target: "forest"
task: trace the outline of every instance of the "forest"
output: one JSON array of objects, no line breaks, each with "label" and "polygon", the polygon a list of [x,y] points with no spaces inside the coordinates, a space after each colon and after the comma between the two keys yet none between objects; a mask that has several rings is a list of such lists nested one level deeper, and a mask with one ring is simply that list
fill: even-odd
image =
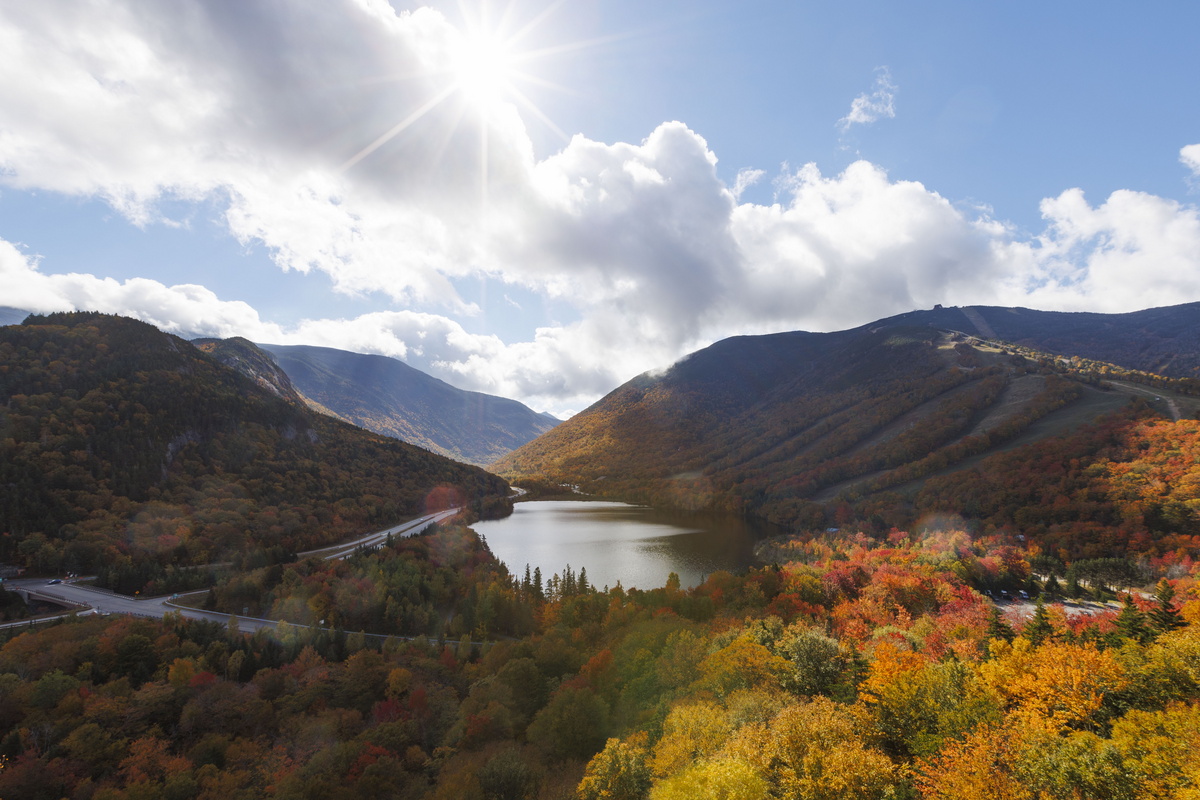
[{"label": "forest", "polygon": [[[320,614],[326,601],[348,607],[336,628],[284,624],[252,636],[170,615],[160,621],[93,618],[8,634],[0,650],[0,796],[28,798],[553,798],[1069,798],[1192,798],[1200,788],[1200,614],[1194,563],[1149,556],[1136,566],[1155,587],[1149,595],[1101,585],[1097,568],[1060,585],[1043,572],[1048,556],[952,528],[924,533],[785,538],[773,543],[774,564],[737,575],[717,572],[689,591],[673,580],[658,589],[596,588],[580,573],[510,575],[469,529],[444,525],[415,543],[395,542],[344,566],[289,565],[264,596],[277,608]],[[395,630],[417,630],[424,597],[442,619],[449,608],[461,625],[410,637],[365,631],[384,596],[411,607],[382,613]],[[985,595],[1001,588],[1045,594],[1031,616]],[[1124,603],[1106,607],[1068,600],[1067,592],[1110,598],[1114,588]]]}]

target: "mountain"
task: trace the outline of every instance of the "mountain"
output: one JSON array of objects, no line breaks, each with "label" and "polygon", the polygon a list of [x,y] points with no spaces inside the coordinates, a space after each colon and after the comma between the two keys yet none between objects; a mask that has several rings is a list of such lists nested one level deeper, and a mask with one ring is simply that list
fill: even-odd
[{"label": "mountain", "polygon": [[[142,576],[176,566],[230,560],[255,549],[269,553],[267,561],[422,513],[429,504],[466,504],[483,514],[506,505],[507,485],[494,475],[316,413],[284,399],[286,384],[266,388],[185,341],[133,320],[93,313],[32,315],[22,324],[0,328],[0,562],[25,564],[40,571],[130,570]],[[236,343],[217,353],[240,350]]]},{"label": "mountain", "polygon": [[374,432],[402,440],[467,463],[484,466],[554,427],[559,421],[547,414],[539,414],[517,401],[476,392],[463,391],[392,358],[321,347],[261,344],[304,397],[334,412],[337,416]]},{"label": "mountain", "polygon": [[1171,377],[1200,377],[1200,302],[1119,314],[1038,311],[1030,309],[983,306],[939,308],[911,312],[882,321],[888,324],[918,324],[942,329],[963,331],[986,338],[1015,343],[1054,354],[1083,357]]},{"label": "mountain", "polygon": [[[975,465],[990,455],[1069,433],[1141,397],[1147,414],[1195,417],[1200,379],[1159,377],[1139,369],[1141,364],[1161,362],[1168,341],[1189,341],[1180,319],[1196,320],[1200,305],[1128,315],[1053,315],[1021,309],[936,309],[897,316],[850,330],[824,334],[800,332],[726,339],[683,359],[665,371],[640,375],[547,434],[498,461],[492,468],[514,482],[528,479],[578,485],[588,492],[663,505],[751,514],[793,527],[837,525],[837,509],[857,518],[893,519],[917,492],[928,478]],[[1087,353],[1125,355],[1130,367],[991,340],[1002,331],[1025,342],[1078,343]],[[1171,355],[1177,370],[1186,372],[1198,353],[1183,349]]]},{"label": "mountain", "polygon": [[28,311],[6,306],[0,306],[0,326],[7,325],[18,324],[22,321],[29,315]]},{"label": "mountain", "polygon": [[251,342],[241,337],[233,337],[225,340],[213,339],[193,339],[192,344],[202,351],[208,353],[220,363],[250,377],[257,385],[282,399],[301,405],[305,404],[304,398],[294,387],[285,372],[263,351]]}]

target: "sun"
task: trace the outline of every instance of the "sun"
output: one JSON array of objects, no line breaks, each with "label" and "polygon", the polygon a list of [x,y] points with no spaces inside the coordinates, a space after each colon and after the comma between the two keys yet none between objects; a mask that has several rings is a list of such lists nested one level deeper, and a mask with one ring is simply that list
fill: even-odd
[{"label": "sun", "polygon": [[518,94],[514,82],[518,76],[517,64],[519,55],[510,42],[504,40],[496,33],[480,30],[465,32],[457,43],[451,56],[451,70],[455,91],[473,108],[486,112],[503,102],[511,100]]},{"label": "sun", "polygon": [[570,139],[546,114],[525,90],[529,87],[562,92],[564,88],[538,74],[538,63],[593,46],[592,41],[536,47],[531,42],[536,33],[566,0],[555,0],[522,25],[514,25],[513,4],[504,7],[498,21],[492,18],[489,0],[481,0],[478,6],[470,7],[460,2],[461,19],[441,51],[441,66],[427,73],[433,91],[427,99],[341,165],[341,171],[349,170],[394,138],[445,104],[457,106],[459,114],[474,114],[480,122],[481,148],[486,155],[489,127],[511,125],[514,117],[508,110],[516,109],[522,120],[527,115],[537,119],[565,142]]}]

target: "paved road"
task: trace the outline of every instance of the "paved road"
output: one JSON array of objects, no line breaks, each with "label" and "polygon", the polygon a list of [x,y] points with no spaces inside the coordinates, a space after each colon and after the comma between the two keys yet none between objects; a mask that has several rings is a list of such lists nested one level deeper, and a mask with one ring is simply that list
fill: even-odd
[{"label": "paved road", "polygon": [[[227,625],[233,615],[173,605],[169,596],[151,598],[131,597],[68,581],[49,585],[46,578],[9,580],[3,585],[10,590],[23,590],[36,598],[78,607],[82,611],[92,608],[101,613],[129,614],[158,619],[168,612],[177,611],[189,619],[208,620]],[[432,524],[456,515],[462,509],[454,508],[368,534],[350,542],[330,547],[298,554],[299,558],[318,557],[326,560],[346,557],[361,547],[373,547],[383,543],[389,535],[398,538],[416,535]],[[277,621],[236,616],[239,631],[252,633],[264,628],[273,628]],[[28,619],[11,625],[28,625]]]}]

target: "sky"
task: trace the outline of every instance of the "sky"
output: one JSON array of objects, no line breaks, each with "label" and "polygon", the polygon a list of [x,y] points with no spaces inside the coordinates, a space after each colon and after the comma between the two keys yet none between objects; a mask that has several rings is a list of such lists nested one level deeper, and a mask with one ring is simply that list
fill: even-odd
[{"label": "sky", "polygon": [[565,419],[632,377],[728,336],[793,330],[834,331],[933,304],[995,304],[1054,310],[1119,312],[1200,300],[1200,50],[1200,3],[1012,2],[1005,3],[760,0],[530,0],[414,3],[380,0],[53,0],[0,0],[0,304],[34,311],[95,310],[132,316],[185,336],[242,336],[261,343],[320,345],[396,357],[460,388],[511,397]]}]

